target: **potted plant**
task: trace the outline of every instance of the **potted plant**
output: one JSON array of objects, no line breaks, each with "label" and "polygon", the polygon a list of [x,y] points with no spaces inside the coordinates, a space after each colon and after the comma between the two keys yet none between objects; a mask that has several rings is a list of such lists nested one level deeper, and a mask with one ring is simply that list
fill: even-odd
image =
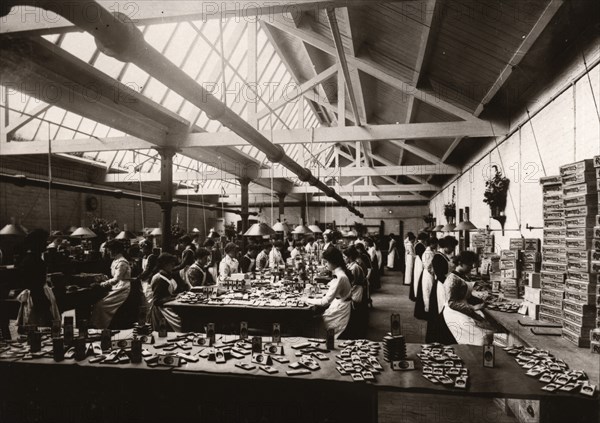
[{"label": "potted plant", "polygon": [[504,213],[507,202],[507,193],[509,188],[510,180],[502,175],[502,173],[495,164],[493,168],[495,171],[495,175],[486,181],[486,189],[484,193],[484,201],[490,207],[491,217],[501,223],[502,233],[504,236],[504,225],[506,221],[506,217]]},{"label": "potted plant", "polygon": [[445,204],[444,207],[444,216],[446,217],[447,223],[454,223],[454,221],[456,217],[456,202],[455,204],[456,187],[453,187],[452,195],[452,199],[451,202]]}]

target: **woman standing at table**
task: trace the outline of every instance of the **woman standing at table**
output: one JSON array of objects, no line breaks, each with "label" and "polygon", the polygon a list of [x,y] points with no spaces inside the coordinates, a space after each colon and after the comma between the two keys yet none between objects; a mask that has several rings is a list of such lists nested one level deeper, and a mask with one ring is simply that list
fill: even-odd
[{"label": "woman standing at table", "polygon": [[414,314],[415,318],[422,320],[428,320],[430,303],[430,297],[435,275],[433,270],[432,263],[438,243],[437,238],[428,238],[425,242],[426,248],[422,256],[422,261],[423,269],[421,279],[417,291]]},{"label": "woman standing at table", "polygon": [[391,232],[389,236],[390,240],[388,249],[387,264],[387,268],[390,270],[394,270],[395,266],[396,266],[397,258],[398,251],[397,250],[395,235]]},{"label": "woman standing at table", "polygon": [[222,280],[226,278],[231,276],[231,274],[239,272],[239,263],[236,257],[237,256],[238,248],[237,244],[230,242],[225,247],[225,257],[221,261],[219,265],[219,278]]},{"label": "woman standing at table", "polygon": [[446,302],[443,313],[444,320],[458,344],[482,345],[489,344],[493,333],[493,327],[486,321],[485,317],[481,311],[486,304],[480,299],[471,295],[473,285],[468,276],[478,260],[477,254],[470,251],[464,251],[452,259],[456,269],[448,275],[444,283]]},{"label": "woman standing at table", "polygon": [[[415,257],[414,244],[416,237],[412,232],[408,232],[406,237],[404,241],[405,253],[405,264],[404,285],[412,286],[413,277],[414,269],[414,259]],[[411,290],[409,290],[409,297],[412,295]]]},{"label": "woman standing at table", "polygon": [[124,256],[124,244],[116,239],[107,242],[105,247],[112,259],[111,268],[111,274],[112,278],[100,284],[103,287],[109,289],[108,294],[94,305],[91,317],[91,321],[94,326],[99,329],[104,329],[109,327],[112,320],[117,311],[129,296],[131,289],[130,278],[131,280],[131,267],[128,261]]},{"label": "woman standing at table", "polygon": [[163,253],[158,257],[157,264],[157,272],[152,279],[151,286],[153,295],[150,304],[150,320],[153,328],[159,328],[163,319],[166,321],[172,331],[181,332],[181,319],[173,310],[164,306],[165,303],[174,299],[178,293],[186,291],[190,288],[187,284],[179,283],[173,278],[174,267],[177,262],[177,257],[168,253]]},{"label": "woman standing at table", "polygon": [[327,307],[323,314],[324,325],[327,330],[333,330],[336,338],[345,330],[350,319],[352,304],[351,274],[347,268],[342,254],[337,248],[329,248],[323,253],[323,257],[329,270],[333,272],[334,278],[328,283],[328,290],[324,297],[320,299],[305,298],[304,301],[308,304]]},{"label": "woman standing at table", "polygon": [[273,272],[273,270],[277,270],[280,265],[285,265],[285,262],[283,256],[284,245],[282,241],[276,240],[269,254],[269,266]]},{"label": "woman standing at table", "polygon": [[409,293],[409,297],[412,301],[416,301],[417,297],[417,293],[420,286],[423,269],[422,256],[426,249],[425,242],[429,237],[427,233],[421,232],[417,237],[417,241],[414,245],[414,262],[413,279],[412,279]]},{"label": "woman standing at table", "polygon": [[426,343],[438,342],[444,344],[454,344],[456,341],[446,325],[442,314],[446,301],[444,286],[445,280],[450,271],[454,270],[454,266],[451,260],[458,242],[454,236],[447,236],[438,240],[438,249],[433,257],[431,266],[435,277],[431,291],[429,302],[429,316],[426,335]]},{"label": "woman standing at table", "polygon": [[352,309],[348,326],[343,335],[344,338],[357,339],[366,337],[367,321],[368,315],[367,311],[368,299],[367,290],[368,282],[364,271],[359,262],[360,254],[355,245],[345,249],[343,253],[347,268],[352,275],[351,283],[352,291]]}]

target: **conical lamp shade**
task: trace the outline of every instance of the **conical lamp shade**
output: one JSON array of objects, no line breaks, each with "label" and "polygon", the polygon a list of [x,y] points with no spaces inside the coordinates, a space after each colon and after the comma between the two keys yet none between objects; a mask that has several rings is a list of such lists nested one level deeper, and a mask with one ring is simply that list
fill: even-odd
[{"label": "conical lamp shade", "polygon": [[96,237],[96,234],[88,228],[86,227],[79,227],[69,236],[75,238],[87,239]]},{"label": "conical lamp shade", "polygon": [[11,223],[4,226],[0,231],[0,235],[7,236],[23,236],[23,238],[26,234],[22,226],[14,224]]},{"label": "conical lamp shade", "polygon": [[442,232],[451,232],[455,231],[456,227],[456,225],[452,223],[448,223],[442,228]]},{"label": "conical lamp shade", "polygon": [[433,232],[441,232],[443,229],[444,225],[437,225],[437,226],[433,228]]},{"label": "conical lamp shade", "polygon": [[347,236],[350,237],[357,237],[357,232],[353,230],[349,230],[347,233]]},{"label": "conical lamp shade", "polygon": [[314,233],[322,233],[322,231],[318,225],[314,224],[313,225],[309,225],[308,228]]},{"label": "conical lamp shade", "polygon": [[265,223],[260,222],[262,223],[256,223],[251,226],[244,234],[244,236],[265,236],[271,235],[275,233],[275,231]]},{"label": "conical lamp shade", "polygon": [[155,228],[150,232],[150,235],[157,236],[162,236],[162,229],[159,227]]},{"label": "conical lamp shade", "polygon": [[296,226],[292,232],[294,234],[310,234],[313,232],[305,225],[304,224]]},{"label": "conical lamp shade", "polygon": [[272,228],[275,232],[289,232],[290,230],[289,226],[284,221],[283,223],[278,221],[278,222],[275,223]]},{"label": "conical lamp shade", "polygon": [[123,230],[114,238],[117,239],[123,239],[130,240],[137,239],[137,236],[131,232],[127,230]]},{"label": "conical lamp shade", "polygon": [[477,228],[473,223],[468,220],[464,220],[466,221],[461,222],[457,225],[455,229],[461,231],[466,231],[477,230]]},{"label": "conical lamp shade", "polygon": [[194,227],[192,231],[194,233],[199,233],[200,231],[198,228]]}]

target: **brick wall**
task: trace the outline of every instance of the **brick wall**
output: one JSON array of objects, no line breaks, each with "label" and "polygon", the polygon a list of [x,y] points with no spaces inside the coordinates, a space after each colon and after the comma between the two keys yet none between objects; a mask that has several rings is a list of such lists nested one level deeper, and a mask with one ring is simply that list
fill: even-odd
[{"label": "brick wall", "polygon": [[[521,232],[509,232],[503,237],[500,232],[495,232],[496,249],[508,248],[508,238],[521,236],[542,238],[542,230],[525,230],[525,224],[542,227],[542,193],[538,178],[546,175],[558,174],[560,165],[592,157],[600,153],[600,125],[592,89],[597,103],[600,99],[600,66],[596,66],[583,78],[556,98],[529,122],[525,123],[519,130],[496,149],[492,140],[487,150],[473,161],[478,163],[469,169],[471,163],[464,166],[462,175],[431,200],[430,207],[435,216],[443,218],[443,205],[450,201],[453,187],[457,187],[457,208],[471,206],[471,220],[479,229],[489,225],[493,229],[500,229],[499,223],[489,217],[490,213],[487,204],[483,203],[485,180],[490,174],[492,165],[496,164],[511,181],[506,212],[507,218],[506,229],[517,229],[521,224]],[[580,55],[558,74],[551,83],[531,99],[529,106],[531,113],[554,96],[579,73],[586,69]],[[598,46],[586,52],[587,62],[593,62],[599,55]],[[527,115],[522,113],[510,121],[520,123]]]}]

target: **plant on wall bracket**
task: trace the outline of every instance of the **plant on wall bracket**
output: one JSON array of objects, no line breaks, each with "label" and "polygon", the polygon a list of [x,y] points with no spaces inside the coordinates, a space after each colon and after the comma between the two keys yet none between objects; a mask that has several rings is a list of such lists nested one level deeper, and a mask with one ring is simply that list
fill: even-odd
[{"label": "plant on wall bracket", "polygon": [[445,204],[444,207],[444,216],[446,217],[447,223],[454,223],[455,217],[456,219],[456,205],[455,201],[456,191],[456,187],[453,187],[452,194],[452,198],[451,202]]},{"label": "plant on wall bracket", "polygon": [[484,193],[484,202],[487,203],[490,208],[492,220],[493,219],[497,220],[500,224],[502,229],[502,235],[504,235],[504,227],[506,220],[506,216],[504,212],[507,204],[507,195],[510,183],[509,179],[503,176],[501,172],[496,165],[492,166],[495,171],[495,175],[486,181],[486,189]]}]

